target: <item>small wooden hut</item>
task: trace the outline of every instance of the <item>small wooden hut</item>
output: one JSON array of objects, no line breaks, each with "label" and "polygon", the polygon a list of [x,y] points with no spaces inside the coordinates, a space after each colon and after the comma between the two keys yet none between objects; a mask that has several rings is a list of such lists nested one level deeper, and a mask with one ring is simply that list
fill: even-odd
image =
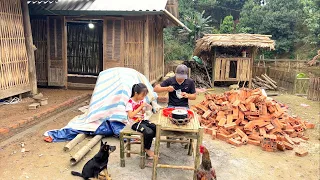
[{"label": "small wooden hut", "polygon": [[31,17],[32,28],[34,36],[34,42],[38,49],[35,53],[36,60],[38,84],[52,86],[82,86],[87,83],[93,86],[100,71],[114,67],[130,67],[142,73],[148,78],[150,82],[154,82],[163,76],[164,67],[163,44],[163,29],[168,26],[173,25],[177,25],[185,27],[178,19],[178,0],[63,0],[49,1],[33,0],[29,5]]},{"label": "small wooden hut", "polygon": [[197,41],[195,50],[193,54],[199,57],[208,62],[212,62],[212,83],[219,81],[231,81],[238,82],[240,81],[249,82],[249,87],[251,87],[252,72],[253,62],[258,48],[265,48],[273,50],[275,45],[275,41],[271,39],[271,35],[249,34],[206,34],[205,36]]}]

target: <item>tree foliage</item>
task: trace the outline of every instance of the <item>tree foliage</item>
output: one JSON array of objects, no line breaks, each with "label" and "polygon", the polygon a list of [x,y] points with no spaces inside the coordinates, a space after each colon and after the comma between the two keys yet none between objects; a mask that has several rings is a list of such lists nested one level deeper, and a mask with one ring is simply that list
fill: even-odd
[{"label": "tree foliage", "polygon": [[187,37],[187,41],[191,44],[195,43],[195,41],[201,37],[202,37],[202,35],[211,31],[212,27],[208,26],[211,21],[211,16],[205,17],[204,18],[205,11],[200,12],[202,13],[196,12],[195,13],[188,15],[183,16],[185,24],[191,31],[191,32],[186,31],[188,30],[182,29],[181,28],[180,33],[183,37]]},{"label": "tree foliage", "polygon": [[226,16],[223,21],[221,25],[220,26],[220,33],[230,33],[230,34],[234,32],[234,25],[233,16],[229,15],[230,16]]},{"label": "tree foliage", "polygon": [[[255,33],[272,35],[272,39],[276,40],[276,51],[267,54],[270,56],[294,57],[295,52],[306,52],[301,49],[309,48],[312,55],[314,50],[320,48],[320,0],[262,0],[246,0],[179,0],[179,6],[180,20],[193,31],[190,33],[178,27],[167,29],[165,35],[165,56],[166,60],[171,59],[185,59],[191,57],[195,42],[199,38],[205,33]],[[239,23],[234,27],[239,19]]]},{"label": "tree foliage", "polygon": [[300,17],[302,13],[300,0],[292,0],[288,1],[278,0],[270,0],[263,6],[251,0],[248,0],[241,12],[240,17],[241,15],[240,21],[239,30],[237,31],[250,33],[269,34],[276,40],[276,50],[278,54],[287,53],[292,52],[294,48],[294,44],[299,43],[300,35],[297,29],[302,25],[302,21]]},{"label": "tree foliage", "polygon": [[303,23],[307,26],[310,33],[305,37],[305,41],[308,43],[320,45],[320,0],[301,0],[301,2],[303,5],[303,10],[306,16],[306,17]]}]

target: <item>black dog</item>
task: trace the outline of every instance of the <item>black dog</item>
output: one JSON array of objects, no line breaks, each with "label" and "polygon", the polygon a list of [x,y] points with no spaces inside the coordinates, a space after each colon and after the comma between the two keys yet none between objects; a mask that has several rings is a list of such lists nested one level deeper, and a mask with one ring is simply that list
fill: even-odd
[{"label": "black dog", "polygon": [[107,168],[109,156],[112,151],[113,153],[116,149],[116,147],[114,146],[107,145],[107,142],[103,143],[101,140],[101,146],[99,152],[90,160],[85,164],[81,173],[75,171],[71,171],[71,174],[75,176],[79,176],[85,178],[83,179],[87,180],[90,178],[98,178],[99,173],[103,170]]}]

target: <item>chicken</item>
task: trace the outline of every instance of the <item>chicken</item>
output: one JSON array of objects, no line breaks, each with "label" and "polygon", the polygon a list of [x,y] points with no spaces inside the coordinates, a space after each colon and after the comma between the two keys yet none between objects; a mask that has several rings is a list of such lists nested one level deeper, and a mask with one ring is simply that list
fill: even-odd
[{"label": "chicken", "polygon": [[200,152],[202,155],[202,160],[199,169],[197,171],[197,180],[216,180],[216,174],[214,168],[212,166],[210,158],[209,152],[204,146],[200,146]]}]

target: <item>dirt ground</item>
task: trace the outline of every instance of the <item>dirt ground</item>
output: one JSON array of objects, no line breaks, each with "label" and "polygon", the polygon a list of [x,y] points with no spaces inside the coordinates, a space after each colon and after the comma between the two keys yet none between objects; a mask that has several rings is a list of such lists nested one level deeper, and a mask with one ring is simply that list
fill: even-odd
[{"label": "dirt ground", "polygon": [[76,90],[54,89],[50,89],[42,88],[38,90],[43,94],[45,98],[48,98],[48,105],[44,106],[42,106],[39,108],[35,110],[28,110],[28,105],[34,102],[35,101],[31,98],[27,97],[22,99],[22,101],[16,104],[8,105],[0,105],[0,127],[6,127],[7,124],[11,122],[16,120],[20,120],[23,118],[30,117],[34,114],[45,110],[49,108],[53,105],[59,104],[71,98],[87,93],[92,93],[92,91],[84,90]]},{"label": "dirt ground", "polygon": [[[223,180],[244,179],[249,180],[258,179],[263,180],[278,179],[282,180],[293,179],[319,180],[320,176],[319,115],[320,106],[318,102],[310,101],[304,98],[284,94],[274,98],[289,105],[291,113],[298,115],[309,121],[316,123],[316,129],[306,130],[306,135],[310,137],[309,141],[303,142],[299,145],[309,150],[309,154],[305,157],[301,157],[295,156],[294,151],[276,152],[268,152],[262,151],[259,147],[251,145],[236,147],[218,140],[211,140],[209,136],[205,135],[203,143],[210,151],[213,166],[216,170],[217,176],[219,180]],[[70,166],[69,162],[71,155],[75,153],[87,140],[76,147],[70,152],[63,152],[63,147],[67,142],[55,143],[45,143],[42,139],[42,135],[44,131],[63,127],[71,118],[80,113],[74,108],[66,111],[48,120],[51,123],[46,123],[40,126],[31,128],[27,134],[20,134],[21,138],[14,139],[14,137],[0,144],[0,179],[33,179],[40,180],[44,179],[49,180],[81,179],[70,174],[71,170],[81,171],[83,166],[98,150],[98,146],[94,147],[87,155],[86,157],[75,166]],[[139,167],[139,157],[136,155],[126,159],[126,168],[120,168],[119,143],[118,139],[111,137],[105,138],[109,144],[117,146],[117,150],[110,156],[108,169],[113,180],[147,180],[151,179],[152,169],[147,167],[142,170]],[[187,156],[187,150],[180,144],[175,144],[167,149],[165,144],[161,144],[160,151],[160,163],[168,163],[184,165],[193,164],[192,157]],[[179,180],[183,180],[192,179],[192,171],[161,169],[158,174],[158,179]],[[20,142],[24,142],[28,152],[21,153]],[[304,108],[300,106],[301,102],[310,105],[310,107]],[[201,101],[204,96],[199,96],[197,101]],[[216,92],[220,92],[224,89],[216,89]]]}]

